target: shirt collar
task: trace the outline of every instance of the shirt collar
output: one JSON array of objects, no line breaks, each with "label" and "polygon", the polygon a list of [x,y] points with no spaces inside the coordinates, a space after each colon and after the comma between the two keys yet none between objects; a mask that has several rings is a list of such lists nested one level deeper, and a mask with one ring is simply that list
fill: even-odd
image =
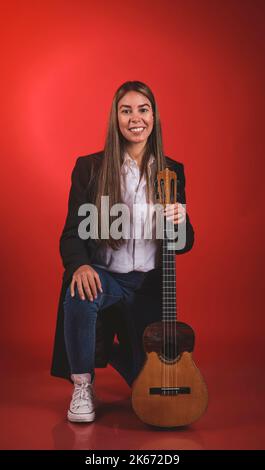
[{"label": "shirt collar", "polygon": [[[127,168],[135,166],[135,167],[139,167],[138,166],[135,160],[131,157],[127,151],[124,151],[123,155],[123,159],[122,168],[128,167]],[[155,160],[155,158],[153,154],[151,154],[149,159],[148,162],[148,166],[150,169],[151,163],[152,165]]]}]

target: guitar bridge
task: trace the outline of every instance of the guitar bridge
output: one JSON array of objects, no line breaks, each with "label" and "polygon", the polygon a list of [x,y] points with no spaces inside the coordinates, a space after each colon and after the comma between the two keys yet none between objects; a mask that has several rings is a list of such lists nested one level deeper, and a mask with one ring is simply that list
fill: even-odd
[{"label": "guitar bridge", "polygon": [[191,388],[189,387],[151,387],[149,390],[150,395],[163,395],[167,396],[170,395],[189,394],[191,393]]}]

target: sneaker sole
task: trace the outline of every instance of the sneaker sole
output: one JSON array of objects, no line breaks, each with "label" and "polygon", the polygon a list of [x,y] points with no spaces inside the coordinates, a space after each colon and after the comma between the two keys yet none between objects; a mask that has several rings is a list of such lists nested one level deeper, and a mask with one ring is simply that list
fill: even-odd
[{"label": "sneaker sole", "polygon": [[67,417],[69,421],[74,422],[90,422],[94,421],[95,417],[95,412],[94,412],[87,414],[80,415],[73,413],[69,410],[68,409]]}]

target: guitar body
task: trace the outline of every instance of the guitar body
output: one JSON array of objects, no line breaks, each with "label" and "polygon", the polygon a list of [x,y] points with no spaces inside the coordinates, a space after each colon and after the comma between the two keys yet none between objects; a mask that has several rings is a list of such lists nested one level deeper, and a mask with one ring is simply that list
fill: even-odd
[{"label": "guitar body", "polygon": [[[206,411],[208,400],[207,388],[202,376],[192,359],[192,352],[194,348],[194,332],[190,326],[182,322],[173,321],[165,323],[161,322],[151,324],[145,329],[143,337],[144,347],[146,354],[146,360],[142,369],[132,386],[132,406],[137,416],[145,423],[156,426],[165,427],[172,427],[188,425],[197,420]],[[167,339],[165,344],[165,335]]]}]

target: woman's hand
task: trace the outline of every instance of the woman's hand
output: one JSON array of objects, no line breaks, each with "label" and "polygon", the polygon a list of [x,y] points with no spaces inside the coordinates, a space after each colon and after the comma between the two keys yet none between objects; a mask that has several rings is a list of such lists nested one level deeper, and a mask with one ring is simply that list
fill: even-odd
[{"label": "woman's hand", "polygon": [[178,224],[183,223],[186,217],[186,210],[184,206],[180,203],[176,203],[174,204],[167,204],[165,209],[164,212],[168,220],[173,220],[173,224]]},{"label": "woman's hand", "polygon": [[70,287],[71,296],[73,297],[75,295],[74,290],[76,282],[79,295],[82,300],[85,300],[85,292],[90,302],[97,298],[97,287],[102,293],[103,291],[99,275],[90,265],[82,265],[75,271],[72,277],[72,281]]}]

